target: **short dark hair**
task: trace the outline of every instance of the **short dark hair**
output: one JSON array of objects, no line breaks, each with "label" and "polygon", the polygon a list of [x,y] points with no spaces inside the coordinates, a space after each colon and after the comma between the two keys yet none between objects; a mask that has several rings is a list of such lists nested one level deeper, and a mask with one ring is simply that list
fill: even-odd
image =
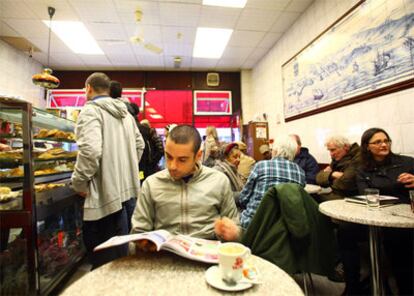
[{"label": "short dark hair", "polygon": [[130,112],[134,117],[138,115],[140,111],[140,109],[138,105],[136,103],[132,102],[133,103],[129,103],[130,107],[131,112],[130,110]]},{"label": "short dark hair", "polygon": [[179,144],[186,144],[192,142],[193,142],[193,150],[195,154],[199,151],[201,144],[201,137],[198,131],[195,127],[188,125],[179,125],[175,127],[169,132],[167,139],[171,139],[174,143]]},{"label": "short dark hair", "polygon": [[120,82],[114,80],[110,82],[110,97],[115,98],[120,98],[122,95],[122,87]]},{"label": "short dark hair", "polygon": [[109,93],[110,85],[110,81],[109,77],[105,74],[101,72],[96,72],[92,74],[86,79],[86,80],[85,84],[88,85],[89,84],[95,92],[100,93]]},{"label": "short dark hair", "polygon": [[[362,164],[363,168],[370,169],[374,168],[375,166],[375,161],[373,157],[371,152],[368,150],[368,146],[371,139],[375,134],[380,133],[380,132],[385,134],[388,140],[391,141],[391,139],[388,134],[384,129],[380,128],[370,128],[364,132],[361,138],[361,147],[360,145]],[[389,153],[388,157],[392,155],[393,154],[390,149],[390,155]]]}]

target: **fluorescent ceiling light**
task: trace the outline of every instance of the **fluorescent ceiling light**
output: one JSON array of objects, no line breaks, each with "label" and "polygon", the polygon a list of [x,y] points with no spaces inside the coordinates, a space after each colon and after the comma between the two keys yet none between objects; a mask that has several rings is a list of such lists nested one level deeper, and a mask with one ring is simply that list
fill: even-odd
[{"label": "fluorescent ceiling light", "polygon": [[233,30],[231,29],[208,28],[198,27],[197,30],[194,48],[193,53],[193,57],[217,59],[221,57],[223,53],[232,34]]},{"label": "fluorescent ceiling light", "polygon": [[[105,54],[103,52],[93,37],[90,33],[86,28],[82,22],[72,21],[52,21],[51,29],[71,50],[75,53],[80,54],[101,55]],[[42,20],[49,28],[50,21],[48,20]]]},{"label": "fluorescent ceiling light", "polygon": [[203,0],[203,5],[218,6],[226,7],[243,8],[245,7],[247,0]]}]

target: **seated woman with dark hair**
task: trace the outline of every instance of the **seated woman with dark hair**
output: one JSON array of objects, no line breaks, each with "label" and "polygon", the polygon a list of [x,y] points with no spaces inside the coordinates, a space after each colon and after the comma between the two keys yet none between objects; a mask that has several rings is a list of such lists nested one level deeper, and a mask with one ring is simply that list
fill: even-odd
[{"label": "seated woman with dark hair", "polygon": [[[394,154],[391,150],[391,139],[386,131],[380,128],[372,128],[365,131],[361,139],[361,166],[357,173],[357,184],[359,193],[364,195],[364,189],[369,188],[374,188],[379,189],[381,195],[388,195],[398,197],[402,203],[409,203],[409,192],[410,188],[414,188],[414,159],[410,157]],[[388,228],[386,227],[382,229],[384,247],[389,260],[391,269],[396,279],[400,295],[413,295],[413,249],[414,231],[411,229],[406,229]],[[359,238],[366,239],[366,227],[359,225],[352,224],[347,226],[339,227],[338,233],[339,245],[342,251],[348,294],[358,293],[360,259],[357,245]]]},{"label": "seated woman with dark hair", "polygon": [[226,145],[222,148],[222,152],[220,158],[216,160],[215,164],[213,168],[224,173],[226,175],[230,182],[236,204],[238,205],[239,196],[241,191],[243,187],[243,183],[242,178],[238,172],[237,168],[240,162],[240,151],[236,143],[231,143]]}]

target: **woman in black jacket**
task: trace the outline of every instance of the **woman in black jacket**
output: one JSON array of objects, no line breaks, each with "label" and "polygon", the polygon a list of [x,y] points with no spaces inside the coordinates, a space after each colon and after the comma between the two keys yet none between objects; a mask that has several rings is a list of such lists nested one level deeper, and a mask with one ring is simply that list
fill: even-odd
[{"label": "woman in black jacket", "polygon": [[360,194],[363,194],[365,188],[375,188],[379,189],[381,195],[390,195],[400,198],[401,202],[409,203],[409,192],[410,188],[414,190],[414,158],[395,154],[391,150],[391,140],[387,132],[379,128],[372,128],[365,131],[361,139],[361,153],[362,163],[361,168],[357,176],[357,183]]},{"label": "woman in black jacket", "polygon": [[[361,138],[361,166],[357,173],[357,184],[359,193],[364,194],[364,188],[374,188],[379,189],[381,195],[388,195],[398,197],[402,203],[409,203],[409,190],[414,188],[414,159],[411,157],[394,154],[391,150],[392,141],[387,132],[380,128],[370,128],[364,132]],[[396,279],[399,291],[399,295],[413,295],[413,249],[414,231],[410,229],[393,228],[383,227],[382,234],[385,252],[390,264],[390,268]],[[359,225],[353,224],[339,227],[338,232],[339,245],[344,266],[348,292],[357,294],[362,292],[358,286],[359,272],[359,255],[357,243],[361,240],[365,240],[367,235],[366,227]]]}]

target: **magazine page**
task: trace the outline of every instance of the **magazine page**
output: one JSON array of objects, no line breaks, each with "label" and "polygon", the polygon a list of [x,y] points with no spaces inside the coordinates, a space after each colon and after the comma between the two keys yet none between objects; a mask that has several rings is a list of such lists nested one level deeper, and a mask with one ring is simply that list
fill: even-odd
[{"label": "magazine page", "polygon": [[119,236],[115,236],[106,241],[99,245],[94,248],[94,252],[102,249],[120,245],[130,242],[135,241],[142,240],[146,239],[152,241],[156,246],[158,252],[163,244],[173,236],[166,230],[157,230],[152,232],[140,233],[132,234]]},{"label": "magazine page", "polygon": [[166,242],[165,242],[161,248],[162,249],[170,251],[179,255],[193,260],[200,261],[208,263],[218,263],[218,246],[220,245],[220,241],[214,240],[210,240],[195,238],[189,236],[183,235],[177,235],[172,237]]}]

